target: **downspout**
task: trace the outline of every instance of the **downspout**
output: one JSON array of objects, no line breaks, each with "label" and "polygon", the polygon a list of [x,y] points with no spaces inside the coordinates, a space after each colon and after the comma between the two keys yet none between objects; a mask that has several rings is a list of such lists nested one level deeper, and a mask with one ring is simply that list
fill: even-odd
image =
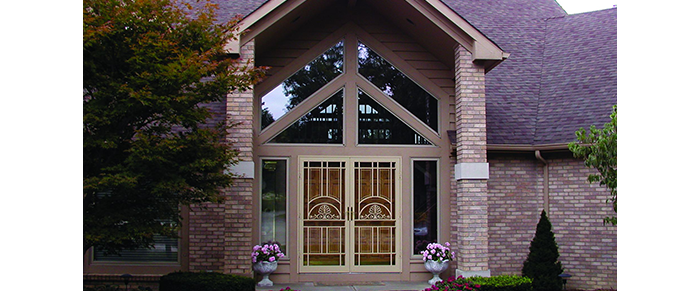
[{"label": "downspout", "polygon": [[543,196],[544,206],[543,204],[544,209],[549,216],[549,210],[549,173],[548,164],[545,159],[541,156],[540,150],[535,150],[535,157],[544,164],[543,191]]}]

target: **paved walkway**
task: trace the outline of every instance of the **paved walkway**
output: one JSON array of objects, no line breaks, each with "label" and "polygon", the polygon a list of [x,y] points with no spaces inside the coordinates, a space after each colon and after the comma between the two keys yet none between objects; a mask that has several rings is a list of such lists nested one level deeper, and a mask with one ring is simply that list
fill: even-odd
[{"label": "paved walkway", "polygon": [[256,291],[278,291],[287,287],[289,287],[294,290],[303,291],[421,291],[432,286],[425,282],[384,282],[362,283],[355,285],[348,283],[348,285],[327,285],[320,283],[315,283],[307,282],[305,283],[281,284],[276,284],[271,287],[256,287]]}]

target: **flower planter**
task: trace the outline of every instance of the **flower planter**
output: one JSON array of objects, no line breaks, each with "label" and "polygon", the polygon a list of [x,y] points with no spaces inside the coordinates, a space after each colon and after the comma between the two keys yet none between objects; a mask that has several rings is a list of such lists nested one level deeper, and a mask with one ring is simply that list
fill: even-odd
[{"label": "flower planter", "polygon": [[441,282],[442,280],[439,276],[440,274],[446,270],[449,266],[449,260],[438,262],[439,261],[430,260],[426,260],[424,263],[426,270],[427,270],[433,274],[433,278],[432,278],[427,282],[432,285],[433,285],[437,283],[437,282]]},{"label": "flower planter", "polygon": [[264,277],[261,281],[257,283],[257,286],[264,287],[268,287],[273,286],[273,282],[269,279],[269,275],[276,270],[278,265],[277,261],[272,262],[262,261],[263,262],[258,262],[253,265],[253,270],[259,273]]}]

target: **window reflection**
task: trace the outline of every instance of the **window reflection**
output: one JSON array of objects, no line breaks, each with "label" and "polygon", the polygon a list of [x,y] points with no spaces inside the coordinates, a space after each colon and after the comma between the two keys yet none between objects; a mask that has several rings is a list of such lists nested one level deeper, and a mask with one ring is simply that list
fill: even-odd
[{"label": "window reflection", "polygon": [[418,254],[427,247],[428,243],[437,242],[437,181],[437,161],[414,161],[413,174],[413,192],[414,218],[413,225],[414,229],[413,240],[414,243],[413,254]]},{"label": "window reflection", "polygon": [[432,144],[427,139],[420,135],[380,105],[362,90],[358,90],[358,96],[359,104],[358,108],[359,118],[359,144],[403,144],[428,145]]},{"label": "window reflection", "polygon": [[261,110],[261,128],[264,129],[272,123],[291,110],[319,89],[334,79],[334,78],[343,73],[344,58],[343,53],[343,40],[335,45],[291,76],[274,89],[262,97]]},{"label": "window reflection", "polygon": [[358,67],[359,73],[387,95],[396,101],[420,120],[437,132],[438,130],[438,120],[437,99],[435,98],[379,55],[362,43],[358,42]]},{"label": "window reflection", "polygon": [[342,143],[343,125],[343,90],[340,90],[328,99],[305,115],[270,141],[270,143],[324,143],[337,144]]},{"label": "window reflection", "polygon": [[261,241],[266,242],[270,241],[277,242],[286,254],[286,195],[287,185],[286,160],[263,160],[261,195]]}]

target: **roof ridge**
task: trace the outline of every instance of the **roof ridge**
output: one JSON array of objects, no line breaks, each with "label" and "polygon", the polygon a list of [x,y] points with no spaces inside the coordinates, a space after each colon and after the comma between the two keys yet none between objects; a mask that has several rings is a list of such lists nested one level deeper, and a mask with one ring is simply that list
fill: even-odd
[{"label": "roof ridge", "polygon": [[545,67],[545,60],[547,48],[547,34],[549,26],[548,20],[563,18],[568,16],[568,14],[565,15],[545,18],[542,19],[544,23],[544,29],[542,37],[542,47],[540,59],[540,72],[538,78],[538,87],[536,99],[536,107],[534,127],[532,139],[532,143],[533,145],[537,144],[538,132],[540,121],[540,115],[542,103],[541,101],[542,95],[543,79]]}]

